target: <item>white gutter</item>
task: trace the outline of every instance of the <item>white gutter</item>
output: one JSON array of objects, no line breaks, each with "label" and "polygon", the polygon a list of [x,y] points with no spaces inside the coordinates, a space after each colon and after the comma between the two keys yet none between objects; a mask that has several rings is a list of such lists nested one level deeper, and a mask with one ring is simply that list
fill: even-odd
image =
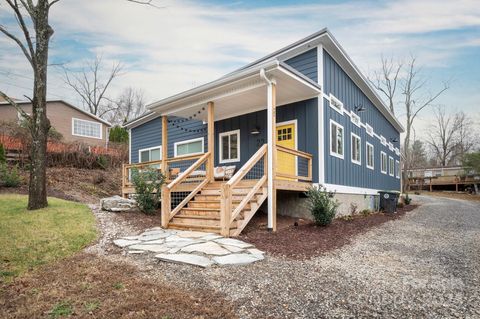
[{"label": "white gutter", "polygon": [[273,165],[274,145],[274,139],[273,132],[274,119],[273,121],[274,114],[273,107],[274,109],[273,101],[274,103],[273,90],[273,86],[275,85],[275,81],[269,79],[266,75],[265,69],[261,68],[259,73],[261,78],[267,83],[267,159],[268,163],[267,170],[267,180],[268,198],[267,196],[268,210],[267,227],[269,230],[273,230],[274,198],[273,194],[274,190],[274,169]]}]

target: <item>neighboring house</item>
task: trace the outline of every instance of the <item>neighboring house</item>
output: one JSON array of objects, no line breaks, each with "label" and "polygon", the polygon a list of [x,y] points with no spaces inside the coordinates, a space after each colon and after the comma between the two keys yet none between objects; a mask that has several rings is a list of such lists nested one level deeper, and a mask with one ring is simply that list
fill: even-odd
[{"label": "neighboring house", "polygon": [[[62,134],[64,142],[79,142],[94,146],[107,146],[108,142],[108,131],[111,125],[107,122],[62,100],[52,100],[47,102],[47,117],[49,118],[51,126],[58,132]],[[21,116],[14,107],[7,102],[0,102],[0,121],[21,121]],[[32,107],[30,102],[24,102],[16,101],[28,115],[32,113]]]},{"label": "neighboring house", "polygon": [[472,170],[467,170],[461,166],[448,166],[444,167],[434,167],[418,168],[407,170],[407,175],[409,179],[408,190],[414,189],[418,190],[422,190],[426,189],[431,191],[436,190],[454,190],[458,192],[460,190],[465,190],[470,187],[477,189],[479,188],[475,185],[480,185],[480,174]]},{"label": "neighboring house", "polygon": [[[149,113],[125,125],[130,131],[130,163],[125,172],[136,163],[154,161],[166,172],[171,183],[163,192],[162,225],[174,228],[201,229],[235,235],[239,233],[264,201],[268,212],[268,228],[276,229],[276,213],[307,217],[303,193],[309,186],[322,184],[342,202],[341,213],[348,213],[352,202],[360,209],[374,206],[373,196],[380,190],[400,190],[400,134],[404,129],[328,30],[324,29],[252,63],[217,80],[151,104]],[[222,168],[234,166],[235,176],[226,184],[213,175],[213,166],[221,176]],[[193,175],[204,184],[185,184]],[[128,182],[124,184],[124,196],[133,191]],[[190,156],[188,164],[178,165],[183,156]],[[198,164],[186,170],[198,158]]]}]

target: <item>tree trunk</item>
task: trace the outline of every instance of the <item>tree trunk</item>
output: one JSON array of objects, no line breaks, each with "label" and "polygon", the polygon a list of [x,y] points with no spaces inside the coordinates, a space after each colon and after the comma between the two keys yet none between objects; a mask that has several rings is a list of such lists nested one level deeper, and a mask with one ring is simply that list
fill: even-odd
[{"label": "tree trunk", "polygon": [[30,170],[29,196],[28,209],[31,210],[43,208],[48,206],[46,184],[47,150],[47,141],[50,124],[46,112],[47,73],[49,40],[53,32],[52,28],[48,25],[48,17],[49,5],[47,0],[39,0],[35,12],[36,45],[35,58],[36,64],[34,70],[35,74],[34,79],[34,94],[32,102],[32,117],[30,125],[30,129],[32,137],[32,145],[30,151],[30,157],[31,161]]}]

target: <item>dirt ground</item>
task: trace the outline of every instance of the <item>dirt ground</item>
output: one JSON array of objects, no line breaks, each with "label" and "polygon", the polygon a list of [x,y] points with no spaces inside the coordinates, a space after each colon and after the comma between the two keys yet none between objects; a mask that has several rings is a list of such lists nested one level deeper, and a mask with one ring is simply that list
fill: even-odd
[{"label": "dirt ground", "polygon": [[[259,249],[278,256],[282,256],[293,259],[307,259],[314,256],[318,256],[331,250],[339,248],[349,243],[358,235],[366,232],[373,228],[389,221],[398,219],[418,206],[410,205],[403,208],[399,208],[396,214],[378,213],[374,213],[367,216],[360,215],[356,215],[350,219],[339,218],[334,220],[331,225],[325,227],[317,226],[311,222],[303,221],[291,217],[281,216],[277,216],[277,232],[273,233],[267,230],[266,225],[266,215],[256,215],[238,238],[251,243]],[[293,225],[296,221],[298,226]]]},{"label": "dirt ground", "polygon": [[[101,198],[121,194],[121,168],[114,168],[105,170],[97,169],[83,169],[63,167],[47,168],[47,174],[48,180],[47,182],[48,196],[55,197],[67,200],[76,201],[86,203],[98,203]],[[17,188],[10,188],[0,187],[0,193],[11,193],[28,194],[28,171],[21,170],[22,182],[21,186]]]},{"label": "dirt ground", "polygon": [[236,318],[234,311],[234,304],[226,300],[220,295],[208,290],[186,290],[171,286],[165,283],[143,278],[136,268],[124,263],[112,262],[94,255],[85,253],[80,253],[75,256],[54,264],[46,266],[19,278],[9,285],[0,287],[0,318],[57,318],[61,317],[88,318]]}]

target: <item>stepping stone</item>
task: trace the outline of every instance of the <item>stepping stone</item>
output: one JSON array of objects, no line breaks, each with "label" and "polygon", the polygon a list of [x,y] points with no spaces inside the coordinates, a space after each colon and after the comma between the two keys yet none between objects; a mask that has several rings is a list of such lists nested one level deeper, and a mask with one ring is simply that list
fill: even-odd
[{"label": "stepping stone", "polygon": [[253,255],[258,256],[262,256],[262,258],[265,252],[262,251],[255,248],[250,248],[252,249],[247,249],[248,252]]},{"label": "stepping stone", "polygon": [[244,242],[239,240],[228,238],[224,238],[215,240],[214,241],[222,245],[228,245],[233,246],[244,249],[249,248],[253,248],[253,245]]},{"label": "stepping stone", "polygon": [[169,241],[167,240],[164,245],[165,246],[169,248],[180,248],[191,245],[200,243],[197,241],[192,239],[182,238],[181,239],[172,241]]},{"label": "stepping stone", "polygon": [[169,247],[167,247],[164,245],[155,245],[141,244],[137,244],[135,245],[129,246],[129,249],[132,250],[140,250],[152,252],[161,253],[165,252],[169,250]]},{"label": "stepping stone", "polygon": [[223,238],[224,237],[216,234],[209,234],[205,236],[200,238],[201,239],[207,241],[211,241],[217,239]]},{"label": "stepping stone", "polygon": [[127,252],[129,253],[127,254],[142,254],[146,252],[144,251],[136,250],[132,250]]},{"label": "stepping stone", "polygon": [[159,254],[154,257],[156,258],[163,261],[185,264],[193,265],[205,268],[210,266],[214,263],[211,260],[205,257],[196,255],[184,254]]},{"label": "stepping stone", "polygon": [[156,231],[165,231],[163,228],[159,227],[151,227],[153,228],[146,229],[145,232]]},{"label": "stepping stone", "polygon": [[217,264],[222,265],[243,265],[252,263],[263,259],[263,255],[261,259],[259,257],[249,254],[231,254],[226,256],[214,257],[213,259]]},{"label": "stepping stone", "polygon": [[164,244],[165,242],[165,240],[163,239],[156,239],[158,240],[145,241],[141,243],[145,244],[149,244],[147,245],[156,244]]},{"label": "stepping stone", "polygon": [[180,249],[181,248],[173,248],[169,250],[168,249],[168,253],[173,254],[177,253]]},{"label": "stepping stone", "polygon": [[183,238],[199,238],[203,237],[207,235],[214,235],[213,233],[209,233],[194,231],[183,231],[177,233],[177,236]]},{"label": "stepping stone", "polygon": [[142,242],[138,240],[119,239],[116,240],[114,240],[113,243],[117,246],[123,248],[132,245],[137,244]]},{"label": "stepping stone", "polygon": [[140,236],[136,235],[138,236],[127,236],[121,237],[121,239],[132,240],[138,240]]},{"label": "stepping stone", "polygon": [[222,245],[223,247],[227,249],[231,252],[234,253],[242,252],[245,250],[243,249],[235,246],[227,245]]},{"label": "stepping stone", "polygon": [[190,245],[181,249],[182,252],[192,253],[195,252],[202,253],[208,255],[213,255],[220,256],[230,254],[230,251],[213,242],[208,242],[206,243],[197,244],[193,245]]},{"label": "stepping stone", "polygon": [[162,239],[170,236],[170,234],[164,233],[159,233],[155,234],[143,235],[139,237],[139,240],[145,241],[149,241],[153,240]]},{"label": "stepping stone", "polygon": [[163,230],[148,230],[146,231],[145,231],[141,234],[139,235],[143,236],[159,234],[162,234],[166,232]]}]

